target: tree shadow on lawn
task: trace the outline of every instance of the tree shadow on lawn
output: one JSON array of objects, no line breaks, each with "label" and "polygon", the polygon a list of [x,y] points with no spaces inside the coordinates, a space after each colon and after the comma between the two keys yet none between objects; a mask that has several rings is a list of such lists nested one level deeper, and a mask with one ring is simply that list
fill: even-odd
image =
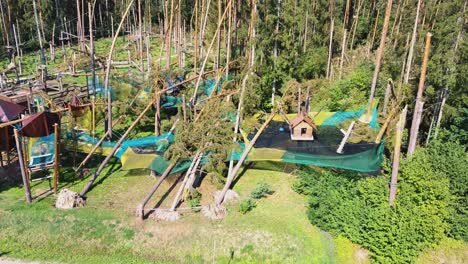
[{"label": "tree shadow on lawn", "polygon": [[145,219],[146,219],[155,211],[153,210],[159,208],[166,199],[175,188],[179,182],[180,182],[183,177],[181,176],[184,174],[179,174],[176,179],[166,191],[163,195],[158,201],[152,208],[150,211],[149,209],[147,214],[142,217]]}]

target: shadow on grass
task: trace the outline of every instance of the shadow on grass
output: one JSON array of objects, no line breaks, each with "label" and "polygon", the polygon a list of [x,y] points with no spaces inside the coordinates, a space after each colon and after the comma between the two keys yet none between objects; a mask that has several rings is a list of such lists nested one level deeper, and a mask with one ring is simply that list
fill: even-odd
[{"label": "shadow on grass", "polygon": [[153,206],[151,210],[147,211],[149,212],[142,218],[147,219],[154,211],[154,209],[156,209],[160,207],[161,205],[178,184],[182,178],[182,174],[179,174],[176,179],[169,188],[163,195],[156,204],[156,205]]}]

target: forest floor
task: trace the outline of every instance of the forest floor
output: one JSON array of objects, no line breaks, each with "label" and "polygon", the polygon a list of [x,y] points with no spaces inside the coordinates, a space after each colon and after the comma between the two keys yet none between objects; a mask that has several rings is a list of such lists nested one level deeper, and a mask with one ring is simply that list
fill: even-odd
[{"label": "forest floor", "polygon": [[[310,224],[306,215],[306,198],[295,193],[291,187],[296,178],[279,164],[261,163],[245,171],[236,183],[234,188],[240,195],[242,199],[246,198],[259,182],[268,182],[275,191],[271,196],[257,201],[257,207],[244,215],[237,211],[238,202],[228,206],[228,215],[223,221],[210,221],[200,214],[184,209],[181,219],[176,222],[155,221],[152,217],[143,221],[133,216],[136,208],[156,180],[143,171],[126,172],[120,171],[118,163],[107,167],[102,176],[106,174],[89,193],[86,207],[72,210],[60,210],[53,207],[55,199],[53,194],[40,196],[32,205],[25,205],[23,189],[18,185],[10,185],[0,191],[0,257],[30,260],[76,263],[149,263],[153,262],[170,263],[202,263],[214,260],[218,263],[367,263],[367,252],[344,238],[335,238]],[[166,209],[173,200],[174,190],[167,195],[167,191],[178,187],[177,177],[172,176],[161,187],[147,206],[147,210],[156,205]],[[70,168],[62,167],[63,180],[60,187],[79,191],[87,180],[76,179]],[[203,195],[202,204],[211,202],[211,193],[218,188],[205,177],[200,189]],[[33,184],[32,189],[35,196],[48,191],[49,187],[47,181],[39,184]],[[187,208],[188,204],[182,203],[179,208]]]}]

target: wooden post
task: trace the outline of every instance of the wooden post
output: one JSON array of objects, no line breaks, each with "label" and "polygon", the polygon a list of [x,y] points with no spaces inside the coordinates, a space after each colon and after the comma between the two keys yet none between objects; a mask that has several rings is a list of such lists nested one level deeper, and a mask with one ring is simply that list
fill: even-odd
[{"label": "wooden post", "polygon": [[336,152],[339,154],[342,154],[345,144],[347,141],[352,132],[353,128],[355,124],[355,120],[354,122],[353,120],[348,129],[344,134],[344,136]]},{"label": "wooden post", "polygon": [[15,127],[14,129],[14,133],[15,139],[18,155],[18,159],[21,171],[22,178],[25,191],[26,199],[27,203],[31,203],[32,201],[31,193],[29,187],[29,185],[25,171],[25,166],[24,161],[22,157],[22,147],[19,140],[18,130]]},{"label": "wooden post", "polygon": [[95,94],[91,99],[92,115],[92,122],[91,120],[92,124],[90,125],[92,125],[91,130],[93,138],[95,134]]},{"label": "wooden post", "polygon": [[423,61],[421,69],[421,74],[419,82],[414,113],[412,123],[408,147],[408,155],[410,155],[415,151],[420,122],[424,103],[423,100],[424,85],[426,76],[427,64],[428,64],[430,47],[432,34],[429,31],[426,36],[426,41],[424,53]]},{"label": "wooden post", "polygon": [[59,128],[58,124],[54,124],[54,179],[53,177],[54,185],[54,193],[57,193],[58,187],[59,167],[59,161],[60,161],[59,157],[60,153],[59,148]]},{"label": "wooden post", "polygon": [[392,169],[391,181],[390,185],[389,204],[391,206],[393,206],[395,201],[397,185],[398,174],[400,157],[401,147],[403,132],[405,126],[407,110],[407,106],[406,105],[400,116],[399,120],[397,124],[394,149],[394,155]]}]

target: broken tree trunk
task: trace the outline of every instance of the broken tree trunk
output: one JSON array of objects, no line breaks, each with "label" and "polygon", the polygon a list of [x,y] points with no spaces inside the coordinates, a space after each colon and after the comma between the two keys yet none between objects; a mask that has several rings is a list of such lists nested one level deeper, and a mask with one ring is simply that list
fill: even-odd
[{"label": "broken tree trunk", "polygon": [[217,198],[216,203],[216,205],[220,205],[223,201],[225,196],[231,185],[234,179],[234,178],[240,169],[248,154],[263,131],[271,121],[276,114],[277,109],[275,109],[266,120],[259,129],[252,140],[249,142],[236,165],[228,176],[225,184],[220,194]]},{"label": "broken tree trunk", "polygon": [[416,100],[415,108],[412,123],[408,147],[408,155],[410,155],[414,152],[416,145],[418,134],[420,122],[422,114],[423,106],[424,102],[422,101],[423,99],[424,85],[426,76],[427,64],[428,64],[430,47],[432,34],[429,31],[426,36],[426,41],[424,53],[423,61],[421,69],[421,73]]},{"label": "broken tree trunk", "polygon": [[201,152],[197,152],[191,164],[184,177],[184,179],[180,187],[179,188],[177,193],[171,206],[169,210],[170,211],[174,212],[180,200],[180,198],[183,192],[184,188],[188,181],[190,176],[192,175],[197,168],[203,155]]},{"label": "broken tree trunk", "polygon": [[334,18],[331,19],[329,43],[328,53],[328,57],[326,74],[326,78],[329,79],[330,79],[331,75],[331,64],[332,56],[333,50],[332,52],[333,44],[334,25]]},{"label": "broken tree trunk", "polygon": [[390,186],[389,203],[390,207],[394,205],[395,198],[396,196],[397,182],[399,166],[400,159],[401,147],[403,132],[405,125],[406,121],[407,107],[406,105],[400,116],[399,120],[397,124],[397,129],[395,138],[394,155],[392,169],[391,181]]},{"label": "broken tree trunk", "polygon": [[165,179],[170,173],[176,164],[176,162],[172,162],[166,169],[163,173],[150,191],[144,199],[137,208],[137,209],[136,213],[139,218],[140,216],[142,220],[143,219],[145,214],[144,213],[144,208],[145,206]]},{"label": "broken tree trunk", "polygon": [[196,97],[201,79],[202,76],[204,72],[205,67],[215,40],[216,40],[217,35],[220,34],[219,31],[228,9],[231,4],[231,0],[229,0],[229,1],[221,18],[218,22],[217,28],[211,42],[206,54],[205,58],[203,62],[197,82],[195,86],[194,92],[190,101],[192,105],[195,105],[196,101]]},{"label": "broken tree trunk", "polygon": [[342,154],[343,152],[344,147],[348,139],[352,132],[353,128],[355,124],[355,120],[354,122],[353,120],[348,129],[344,134],[344,136],[336,152],[339,154]]},{"label": "broken tree trunk", "polygon": [[[80,193],[80,196],[84,196],[91,187],[106,165],[129,134],[138,123],[140,120],[151,107],[154,103],[153,99],[140,114],[122,136],[108,155],[101,164],[98,169],[93,176]],[[169,90],[188,82],[193,80],[199,76],[191,78],[161,90],[157,93],[161,94]],[[204,73],[206,74],[210,72]],[[1,128],[1,123],[0,126]]]},{"label": "broken tree trunk", "polygon": [[416,43],[417,34],[417,30],[419,21],[419,16],[421,4],[422,0],[418,0],[418,3],[416,13],[415,21],[410,45],[406,64],[406,72],[404,78],[404,84],[408,84],[409,78],[413,56],[415,43]]},{"label": "broken tree trunk", "polygon": [[382,58],[384,53],[386,37],[387,34],[389,21],[391,13],[392,4],[392,0],[387,0],[387,3],[385,13],[384,23],[381,36],[379,48],[376,56],[375,63],[375,67],[372,81],[370,94],[366,114],[362,116],[364,117],[362,121],[366,122],[370,122],[371,118],[372,106],[375,92],[378,80]]},{"label": "broken tree trunk", "polygon": [[[247,73],[243,80],[242,85],[239,102],[237,110],[235,127],[234,129],[234,133],[233,142],[235,143],[237,140],[237,135],[239,131],[241,119],[241,115],[243,104],[245,93],[246,87],[246,83],[250,73]],[[232,172],[234,164],[234,160],[230,159],[228,170],[228,174],[229,176]]]}]

